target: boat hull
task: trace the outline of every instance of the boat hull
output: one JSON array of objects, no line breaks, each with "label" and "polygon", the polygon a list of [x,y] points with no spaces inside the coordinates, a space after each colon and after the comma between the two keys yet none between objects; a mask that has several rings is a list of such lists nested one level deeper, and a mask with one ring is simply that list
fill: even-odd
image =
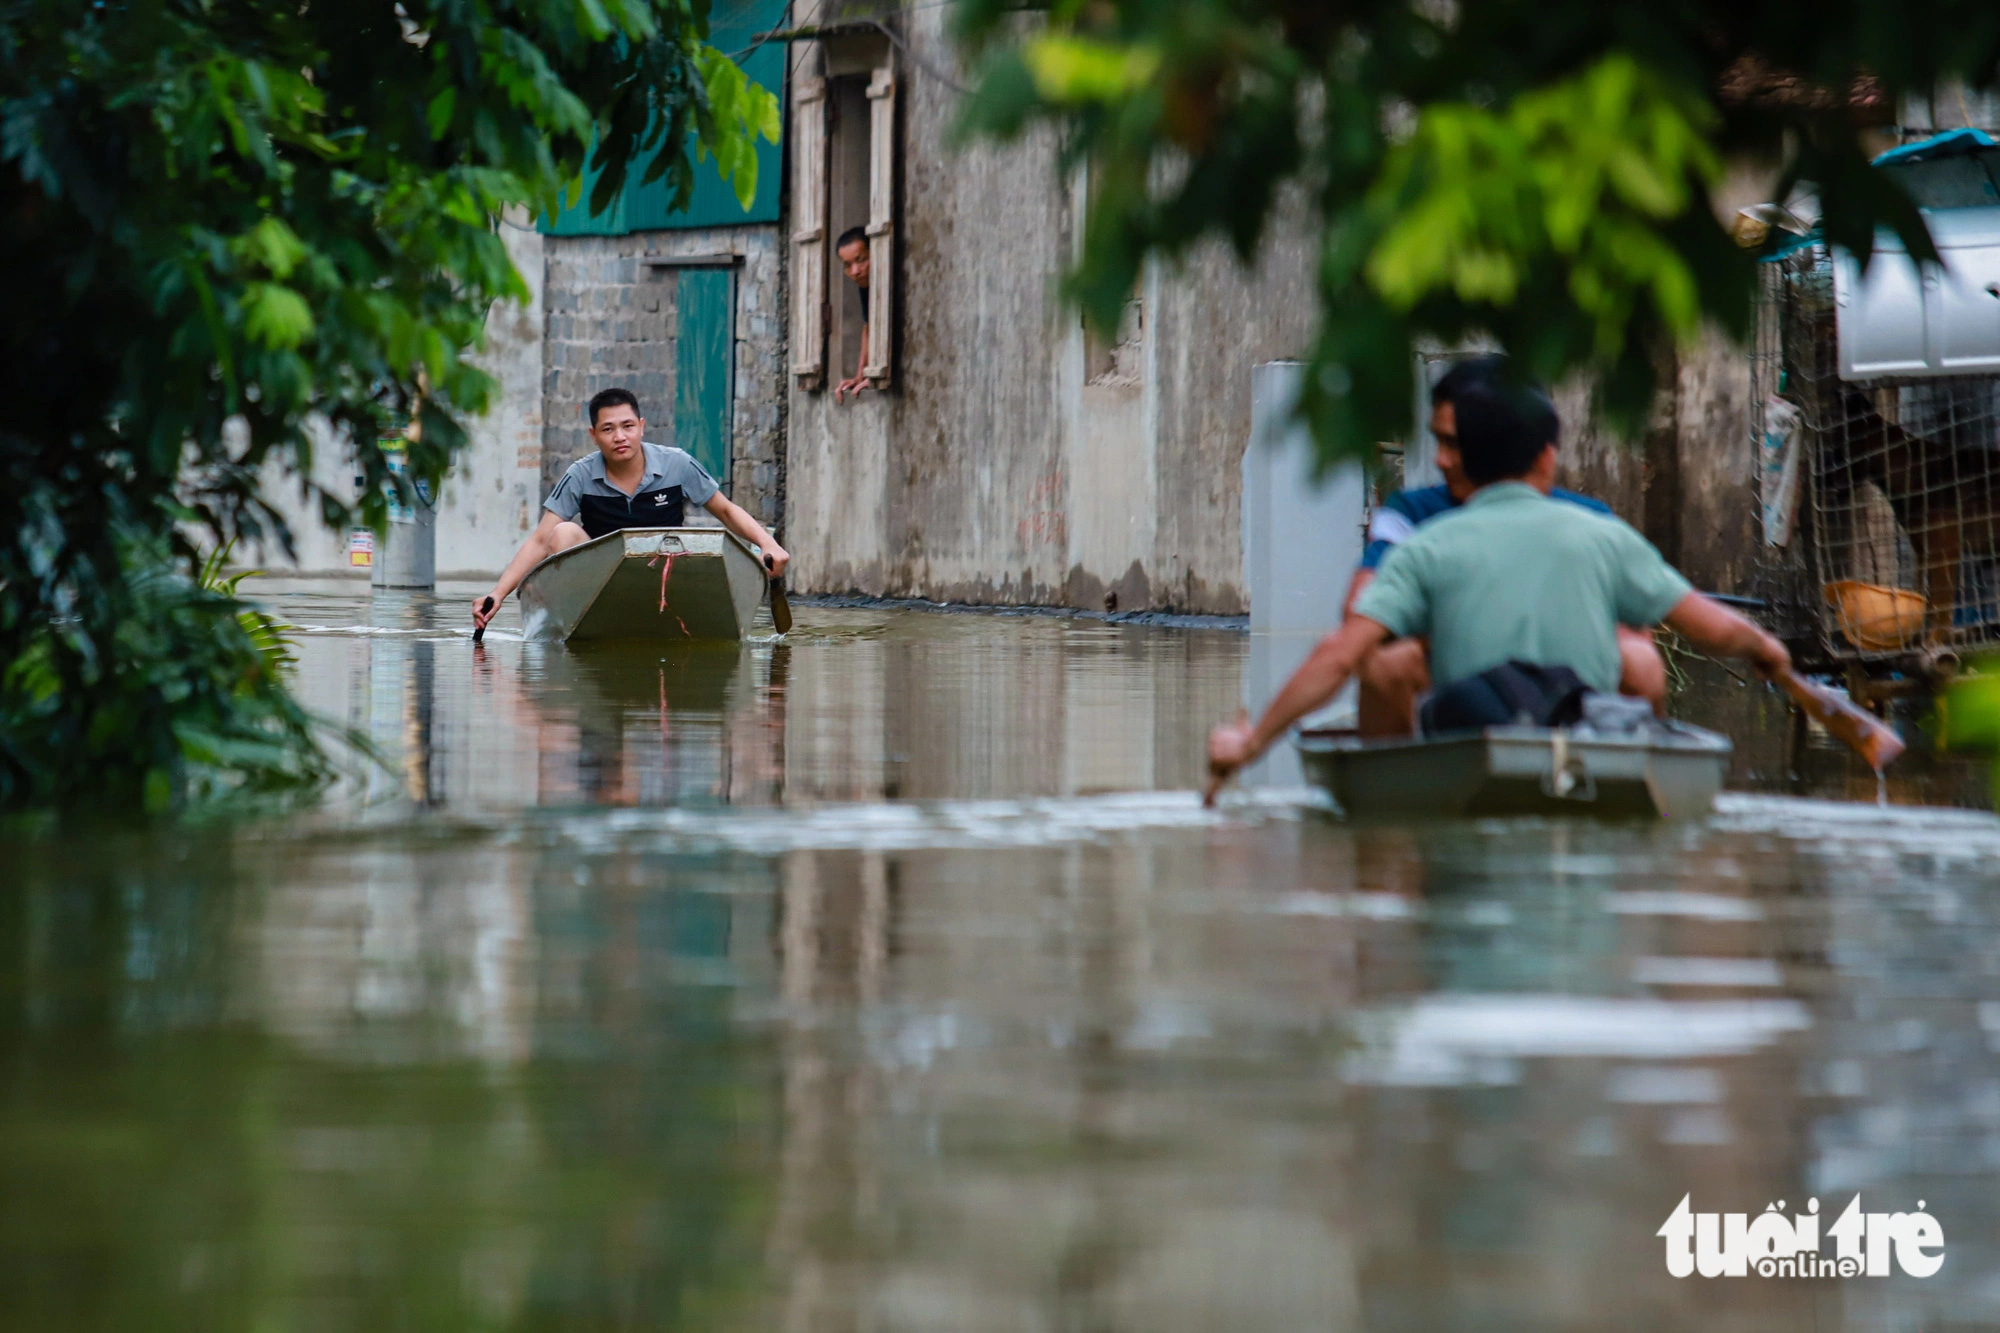
[{"label": "boat hull", "polygon": [[1310,780],[1328,791],[1346,814],[1359,817],[1575,815],[1603,818],[1684,819],[1707,814],[1724,780],[1732,747],[1725,736],[1676,723],[1673,732],[1626,738],[1529,727],[1503,727],[1440,737],[1365,741],[1348,733],[1305,733],[1298,740],[1299,757]]},{"label": "boat hull", "polygon": [[705,528],[633,528],[617,531],[550,556],[533,568],[519,588],[525,638],[546,641],[663,641],[740,639],[748,632],[766,588],[766,575],[748,545],[724,529]]}]

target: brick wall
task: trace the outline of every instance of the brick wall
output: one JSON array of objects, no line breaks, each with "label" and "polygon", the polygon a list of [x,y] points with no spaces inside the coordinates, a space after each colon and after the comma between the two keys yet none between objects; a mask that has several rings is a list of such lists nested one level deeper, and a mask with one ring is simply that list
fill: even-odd
[{"label": "brick wall", "polygon": [[568,465],[594,447],[588,438],[585,406],[592,395],[613,385],[629,388],[639,397],[651,442],[672,445],[679,268],[646,263],[648,257],[729,254],[737,256],[734,370],[730,497],[768,524],[782,523],[784,378],[777,229],[766,225],[728,228],[645,232],[622,236],[545,237],[542,469],[544,495]]}]

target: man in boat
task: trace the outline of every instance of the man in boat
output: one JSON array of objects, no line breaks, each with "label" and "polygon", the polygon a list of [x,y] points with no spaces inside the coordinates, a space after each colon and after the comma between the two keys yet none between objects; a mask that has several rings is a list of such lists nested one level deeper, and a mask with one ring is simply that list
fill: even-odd
[{"label": "man in boat", "polygon": [[774,578],[783,574],[790,558],[757,519],[722,494],[716,481],[685,450],[644,441],[645,425],[635,394],[623,388],[607,388],[589,401],[590,432],[598,451],[571,464],[549,495],[538,527],[523,543],[489,594],[474,599],[474,622],[482,630],[530,571],[550,555],[625,527],[684,527],[686,507],[690,502],[709,510],[725,528],[761,551]]},{"label": "man in boat", "polygon": [[[1352,613],[1356,601],[1392,548],[1426,522],[1458,509],[1475,489],[1463,469],[1459,453],[1454,398],[1467,385],[1505,379],[1507,363],[1504,356],[1488,355],[1461,360],[1432,389],[1431,431],[1436,442],[1435,460],[1444,483],[1399,491],[1388,498],[1370,520],[1364,553],[1343,602],[1343,616]],[[1422,643],[1401,639],[1370,654],[1359,673],[1358,725],[1363,736],[1389,736],[1407,733],[1417,699],[1432,687]],[[1621,669],[1618,692],[1648,700],[1657,715],[1664,716],[1668,680],[1664,660],[1649,630],[1621,624],[1617,632]],[[1614,511],[1596,498],[1553,486],[1549,496],[1609,516]],[[1557,421],[1552,413],[1549,418],[1552,441]]]},{"label": "man in boat", "polygon": [[[1428,675],[1445,683],[1423,710],[1426,729],[1511,722],[1513,690],[1521,681],[1569,681],[1589,690],[1611,694],[1621,678],[1618,626],[1664,624],[1710,655],[1746,659],[1767,679],[1789,668],[1789,653],[1773,635],[1696,591],[1642,536],[1622,521],[1549,496],[1557,466],[1553,405],[1541,391],[1503,377],[1461,386],[1453,394],[1459,461],[1475,490],[1462,506],[1417,528],[1390,552],[1340,628],[1319,643],[1254,725],[1245,716],[1214,729],[1209,740],[1210,793],[1335,694],[1374,651],[1398,637],[1422,643]],[[1498,716],[1467,718],[1482,700],[1501,706]],[[1444,725],[1433,708],[1450,700],[1453,720]]]}]

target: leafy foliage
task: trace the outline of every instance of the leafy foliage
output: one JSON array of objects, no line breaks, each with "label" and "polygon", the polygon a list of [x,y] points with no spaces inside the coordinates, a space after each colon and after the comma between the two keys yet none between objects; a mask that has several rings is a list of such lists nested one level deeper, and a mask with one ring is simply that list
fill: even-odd
[{"label": "leafy foliage", "polygon": [[[329,524],[383,523],[391,486],[440,477],[492,387],[471,358],[493,301],[526,295],[496,228],[504,209],[550,210],[592,161],[599,193],[616,192],[635,154],[658,152],[648,175],[670,175],[683,202],[694,186],[690,147],[703,143],[741,190],[757,165],[743,141],[775,120],[775,99],[725,72],[705,40],[708,0],[346,0],[333,6],[284,0],[0,0],[0,236],[11,262],[9,302],[0,311],[0,661],[13,663],[0,690],[0,804],[141,789],[151,798],[176,762],[252,763],[222,719],[267,690],[274,744],[298,740],[270,680],[243,695],[221,681],[257,664],[200,651],[179,683],[117,678],[133,633],[161,648],[190,646],[205,618],[232,651],[249,652],[229,596],[196,590],[190,526],[218,545],[243,537],[290,545],[290,534],[256,489],[271,460],[288,464]],[[308,482],[316,449],[350,452],[365,482],[360,502]],[[418,418],[401,484],[372,442],[413,414]]]},{"label": "leafy foliage", "polygon": [[1948,749],[1989,752],[1994,756],[1992,774],[1995,803],[2000,806],[2000,661],[1989,660],[1977,662],[1972,672],[1951,682],[1939,700],[1933,725],[1941,745]]},{"label": "leafy foliage", "polygon": [[980,81],[963,112],[967,132],[1010,137],[1041,121],[1063,131],[1067,167],[1088,161],[1093,185],[1082,258],[1067,287],[1096,325],[1112,328],[1146,253],[1179,254],[1204,237],[1223,236],[1247,259],[1254,253],[1286,187],[1302,192],[1320,229],[1320,322],[1304,403],[1324,459],[1359,455],[1410,426],[1413,343],[1490,335],[1545,381],[1588,370],[1615,425],[1635,428],[1653,400],[1658,350],[1710,321],[1739,335],[1748,323],[1754,268],[1714,213],[1724,162],[1741,158],[1782,167],[1781,196],[1798,180],[1816,184],[1827,238],[1866,257],[1879,227],[1894,228],[1920,257],[1936,255],[1914,204],[1870,159],[1858,130],[1885,117],[1899,95],[1957,77],[1978,88],[2000,79],[2000,9],[1966,0],[1913,7],[1838,3],[1807,8],[1774,0],[1612,6],[1589,0],[1358,0],[1330,5],[1319,0],[1037,0],[1043,24],[1021,24],[1016,0],[961,0],[955,18],[962,39],[983,57]]},{"label": "leafy foliage", "polygon": [[[277,625],[235,598],[235,579],[191,579],[177,569],[159,537],[127,531],[118,537],[126,576],[101,589],[101,607],[112,625],[109,635],[89,636],[77,619],[65,616],[32,631],[0,675],[5,727],[0,732],[0,775],[7,804],[85,804],[106,809],[137,807],[150,811],[242,793],[266,794],[312,787],[329,774],[314,737],[314,721],[291,699],[282,682],[290,657]],[[86,656],[93,677],[89,712],[78,709],[62,668],[72,656]]]},{"label": "leafy foliage", "polygon": [[[281,624],[259,608],[245,604],[235,613],[238,624],[271,672],[281,672],[296,667],[296,658],[285,635],[289,627]],[[235,545],[231,542],[214,549],[203,564],[197,576],[197,583],[202,591],[237,601],[239,587],[247,579],[260,576],[262,571],[252,570],[229,571],[226,565]]]}]

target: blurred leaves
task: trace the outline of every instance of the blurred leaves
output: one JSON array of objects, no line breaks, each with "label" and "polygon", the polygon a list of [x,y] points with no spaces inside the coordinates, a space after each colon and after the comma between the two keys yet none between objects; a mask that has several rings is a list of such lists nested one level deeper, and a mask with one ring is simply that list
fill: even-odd
[{"label": "blurred leaves", "polygon": [[1587,372],[1613,427],[1636,431],[1654,401],[1659,352],[1710,323],[1733,335],[1747,329],[1755,267],[1729,239],[1712,196],[1732,161],[1774,175],[1779,195],[1801,181],[1818,188],[1829,239],[1866,256],[1883,227],[1901,234],[1919,256],[1934,253],[1915,206],[1887,174],[1872,168],[1862,129],[1891,120],[1898,97],[1956,77],[1979,89],[2000,79],[2000,9],[1966,0],[1916,7],[1865,5],[1807,8],[1771,0],[1618,7],[1579,0],[1483,0],[1477,4],[1295,0],[1041,0],[957,0],[953,26],[981,73],[961,112],[963,133],[1010,138],[1042,123],[1060,131],[1064,170],[1088,169],[1090,186],[1082,255],[1065,288],[1097,328],[1112,329],[1147,254],[1177,257],[1204,240],[1222,239],[1248,261],[1282,203],[1317,229],[1319,322],[1303,401],[1323,460],[1371,456],[1374,442],[1407,434],[1414,397],[1412,347],[1493,338],[1545,382]]},{"label": "blurred leaves", "polygon": [[714,140],[714,151],[720,175],[731,183],[739,205],[748,210],[756,196],[758,163],[754,145],[757,137],[776,144],[780,131],[780,114],[776,94],[750,82],[740,67],[727,56],[711,48],[704,48],[698,60],[705,83],[710,116],[722,132]]},{"label": "blurred leaves", "polygon": [[1942,748],[1991,752],[1994,756],[1993,778],[1996,803],[2000,803],[2000,662],[1989,659],[1975,664],[1974,674],[1963,675],[1949,684],[1938,703],[1936,720],[1937,734]]},{"label": "blurred leaves", "polygon": [[[411,479],[438,482],[493,387],[474,359],[490,305],[528,293],[502,242],[502,213],[548,211],[592,163],[601,189],[618,190],[636,153],[690,187],[694,149],[704,147],[739,189],[755,187],[751,134],[776,135],[776,101],[706,44],[708,0],[349,0],[335,6],[252,0],[213,5],[170,0],[0,0],[0,236],[10,260],[9,300],[0,311],[0,663],[0,804],[186,792],[197,768],[265,773],[276,760],[257,746],[299,743],[275,680],[244,697],[223,679],[255,658],[228,593],[198,588],[196,549],[245,540],[289,551],[292,537],[258,485],[282,468],[331,525],[382,524],[394,483],[376,440],[416,414],[422,427],[407,450]],[[363,479],[359,495],[313,482],[315,454],[331,448]],[[232,667],[194,644],[206,622],[228,652],[250,654]],[[128,651],[134,633],[160,651],[194,656],[166,667]],[[258,741],[227,720],[240,704]]]}]

